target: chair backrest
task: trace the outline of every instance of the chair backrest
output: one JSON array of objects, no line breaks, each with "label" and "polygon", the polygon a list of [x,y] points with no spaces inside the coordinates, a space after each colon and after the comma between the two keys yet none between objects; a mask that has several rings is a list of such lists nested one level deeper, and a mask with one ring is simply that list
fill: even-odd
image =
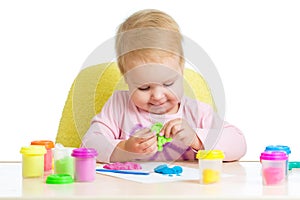
[{"label": "chair backrest", "polygon": [[[91,120],[96,114],[100,112],[105,103],[112,94],[114,90],[126,90],[127,86],[124,81],[123,77],[120,73],[116,63],[105,63],[85,68],[78,74],[73,83],[69,92],[61,117],[56,138],[56,143],[60,143],[68,147],[78,147],[81,143],[81,139],[88,129],[90,125]],[[184,85],[185,95],[194,98],[211,105],[215,108],[215,105],[209,88],[206,82],[200,74],[191,69],[186,68],[184,72]]]}]

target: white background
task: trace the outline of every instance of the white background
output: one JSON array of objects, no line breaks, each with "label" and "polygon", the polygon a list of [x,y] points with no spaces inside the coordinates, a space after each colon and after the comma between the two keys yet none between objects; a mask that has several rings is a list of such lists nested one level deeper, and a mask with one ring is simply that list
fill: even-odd
[{"label": "white background", "polygon": [[300,141],[295,138],[299,133],[298,126],[299,122],[300,100],[299,90],[300,82],[299,74],[300,60],[300,2],[285,0],[213,1],[194,1],[186,0],[182,1],[170,0],[151,1],[141,0],[103,1],[53,0],[49,1],[33,0],[20,1],[12,0],[2,1],[0,3],[0,111],[1,129],[0,160],[21,160],[19,150],[21,146],[28,145],[32,140],[45,139],[55,140],[59,122],[65,101],[72,82],[78,73],[83,63],[90,53],[103,42],[115,35],[116,28],[124,19],[136,11],[147,8],[159,9],[168,13],[177,21],[183,34],[196,42],[203,48],[213,61],[222,79],[226,96],[226,119],[244,132],[248,145],[248,151],[243,160],[258,160],[260,152],[264,150],[266,145],[275,144],[281,144],[290,146],[292,150],[291,159],[300,161]]}]

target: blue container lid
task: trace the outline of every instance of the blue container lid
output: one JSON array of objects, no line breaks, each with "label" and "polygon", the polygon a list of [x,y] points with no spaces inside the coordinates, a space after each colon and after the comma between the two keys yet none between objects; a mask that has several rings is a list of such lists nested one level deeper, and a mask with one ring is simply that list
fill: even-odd
[{"label": "blue container lid", "polygon": [[266,151],[282,151],[286,152],[287,155],[288,153],[288,156],[291,152],[290,147],[282,145],[270,145],[266,147],[265,150]]}]

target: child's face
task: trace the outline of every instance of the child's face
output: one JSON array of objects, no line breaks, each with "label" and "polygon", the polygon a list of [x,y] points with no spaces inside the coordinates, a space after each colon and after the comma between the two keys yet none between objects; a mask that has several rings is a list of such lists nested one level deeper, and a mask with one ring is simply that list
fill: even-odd
[{"label": "child's face", "polygon": [[124,74],[127,84],[128,82],[129,90],[131,95],[131,99],[138,108],[142,110],[150,113],[159,114],[173,114],[177,112],[179,107],[180,100],[183,94],[183,88],[182,69],[179,64],[179,58],[171,57],[160,59],[160,62],[146,63],[145,61],[137,60],[132,59],[130,62],[126,63],[126,73]]}]

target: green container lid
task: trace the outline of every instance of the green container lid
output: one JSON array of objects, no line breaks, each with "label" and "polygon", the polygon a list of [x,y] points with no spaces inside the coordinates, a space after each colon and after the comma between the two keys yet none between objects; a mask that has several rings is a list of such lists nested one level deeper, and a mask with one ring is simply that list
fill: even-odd
[{"label": "green container lid", "polygon": [[69,184],[74,182],[74,181],[71,175],[67,174],[52,174],[47,177],[46,182],[48,184]]},{"label": "green container lid", "polygon": [[294,168],[300,168],[300,162],[294,161],[293,162],[289,162],[288,165],[288,169],[291,170]]}]

